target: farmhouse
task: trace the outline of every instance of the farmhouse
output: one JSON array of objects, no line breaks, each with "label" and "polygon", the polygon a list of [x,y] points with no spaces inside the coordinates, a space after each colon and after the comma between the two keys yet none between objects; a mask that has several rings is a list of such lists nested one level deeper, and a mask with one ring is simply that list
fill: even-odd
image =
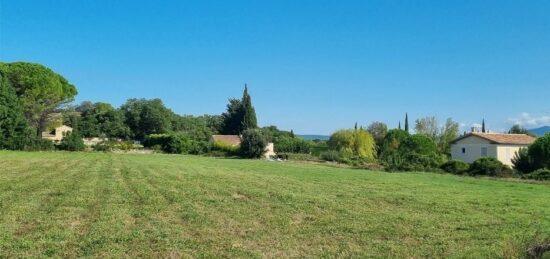
[{"label": "farmhouse", "polygon": [[63,126],[56,127],[53,131],[49,132],[42,132],[41,135],[43,139],[46,139],[54,141],[61,141],[66,133],[68,132],[72,132],[73,130],[74,129],[70,127],[65,125],[61,125]]},{"label": "farmhouse", "polygon": [[[241,137],[238,135],[212,135],[210,139],[210,144],[217,143],[215,142],[220,143],[228,146],[235,147],[240,145],[241,143]],[[266,158],[277,155],[274,151],[274,143],[268,143],[266,147],[265,152],[263,156]]]},{"label": "farmhouse", "polygon": [[504,164],[511,166],[512,164],[512,159],[519,150],[520,148],[524,148],[534,142],[536,138],[525,134],[506,134],[473,132],[460,137],[452,142],[451,143],[451,153],[452,159],[459,160],[469,163],[473,162],[477,159],[483,157],[492,157],[496,158]]}]

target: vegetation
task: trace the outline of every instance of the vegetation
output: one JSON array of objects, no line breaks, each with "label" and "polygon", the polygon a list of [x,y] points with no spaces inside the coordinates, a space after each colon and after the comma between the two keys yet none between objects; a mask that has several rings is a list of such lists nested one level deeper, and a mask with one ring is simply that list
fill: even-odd
[{"label": "vegetation", "polygon": [[510,176],[512,173],[511,169],[507,166],[503,164],[495,158],[491,157],[482,157],[473,162],[470,167],[469,174],[475,176],[492,176],[503,177]]},{"label": "vegetation", "polygon": [[470,166],[468,163],[458,160],[450,160],[441,165],[441,169],[445,171],[446,172],[453,174],[460,175],[466,174],[469,170]]},{"label": "vegetation", "polygon": [[248,158],[260,158],[264,153],[267,145],[267,141],[261,130],[257,129],[247,129],[242,134],[242,140],[240,146],[240,152],[243,157]]},{"label": "vegetation", "polygon": [[514,181],[500,181],[426,173],[389,174],[298,163],[277,163],[254,160],[219,159],[194,156],[140,155],[126,155],[107,153],[34,153],[0,151],[2,162],[0,170],[0,250],[3,257],[176,257],[308,257],[487,258],[518,257],[526,251],[523,241],[538,237],[542,240],[550,236],[550,194],[548,185],[523,183]]},{"label": "vegetation", "polygon": [[59,149],[61,150],[70,151],[81,151],[85,150],[86,147],[84,143],[80,134],[79,135],[77,131],[72,132],[67,132],[59,145]]},{"label": "vegetation", "polygon": [[252,104],[251,98],[248,93],[248,89],[245,84],[245,88],[243,92],[243,96],[241,100],[234,99],[230,99],[227,107],[227,111],[222,114],[223,122],[221,131],[223,134],[238,135],[245,131],[245,130],[257,128],[257,122],[255,110]]},{"label": "vegetation", "polygon": [[27,139],[31,137],[31,135],[24,116],[23,115],[23,109],[18,99],[14,88],[9,83],[1,66],[0,67],[0,149],[22,150],[28,143]]},{"label": "vegetation", "polygon": [[521,149],[515,156],[512,160],[514,167],[519,173],[524,174],[528,174],[538,169],[550,169],[550,133],[547,133],[546,135],[535,140],[536,141],[526,149]]},{"label": "vegetation", "polygon": [[542,180],[550,181],[550,169],[539,169],[531,173],[524,175],[525,180],[526,179],[530,179],[544,181]]},{"label": "vegetation", "polygon": [[340,130],[332,134],[328,143],[330,149],[338,151],[343,158],[352,159],[354,158],[367,161],[372,161],[376,156],[376,145],[372,135],[365,130],[361,129],[355,130],[349,129],[347,130]]}]

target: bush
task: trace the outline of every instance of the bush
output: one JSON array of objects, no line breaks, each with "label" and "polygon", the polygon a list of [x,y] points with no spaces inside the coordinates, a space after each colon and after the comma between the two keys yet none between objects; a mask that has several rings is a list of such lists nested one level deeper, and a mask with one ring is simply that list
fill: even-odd
[{"label": "bush", "polygon": [[251,158],[260,158],[264,153],[267,145],[267,141],[260,130],[256,129],[245,130],[242,134],[242,139],[240,147],[240,153],[242,157]]},{"label": "bush", "polygon": [[528,151],[528,155],[531,160],[530,160],[533,164],[533,169],[546,168],[550,168],[550,133],[546,133],[543,137],[538,138],[534,143],[530,145]]},{"label": "bush", "polygon": [[361,159],[370,160],[374,160],[376,156],[376,145],[373,138],[371,134],[366,131],[361,129],[357,130],[348,129],[346,130],[339,130],[332,134],[328,143],[330,149],[339,151],[342,157],[347,158],[357,157]]},{"label": "bush", "polygon": [[440,168],[446,172],[453,174],[464,174],[468,172],[469,168],[469,164],[465,162],[457,160],[451,160],[441,165]]},{"label": "bush", "polygon": [[445,159],[445,157],[438,153],[437,147],[433,140],[426,136],[422,135],[409,135],[405,132],[399,130],[395,131],[390,131],[389,138],[385,145],[385,149],[382,153],[382,158],[387,170],[392,171],[438,171],[440,166]]},{"label": "bush", "polygon": [[503,164],[495,158],[491,157],[484,157],[478,159],[472,163],[470,167],[469,174],[473,176],[483,175],[486,176],[507,177],[512,175],[512,170],[507,166]]},{"label": "bush", "polygon": [[513,162],[514,167],[518,172],[522,174],[526,174],[531,172],[534,171],[534,166],[532,161],[530,157],[529,158],[528,149],[526,148],[521,148],[515,155],[512,159],[512,164]]},{"label": "bush", "polygon": [[320,157],[321,160],[333,162],[337,162],[341,160],[341,157],[339,152],[334,150],[331,150],[327,151],[321,152]]},{"label": "bush", "polygon": [[282,136],[278,138],[278,139],[275,143],[275,150],[278,154],[279,152],[286,153],[300,153],[307,154],[311,152],[311,148],[312,146],[311,142],[300,138],[298,138],[287,136]]},{"label": "bush", "polygon": [[60,150],[73,151],[81,151],[85,150],[86,147],[83,141],[81,136],[78,133],[74,132],[67,132],[61,141],[58,147]]},{"label": "bush", "polygon": [[182,134],[151,134],[146,136],[143,143],[145,147],[155,150],[159,150],[165,153],[174,154],[201,154],[206,153],[208,149],[208,145],[206,141],[201,141],[192,139],[186,135]]},{"label": "bush", "polygon": [[524,175],[523,178],[528,179],[530,179],[542,181],[549,181],[550,179],[550,169],[539,169],[531,173]]},{"label": "bush", "polygon": [[92,150],[94,151],[103,152],[107,152],[112,150],[112,146],[110,142],[108,141],[103,141],[99,143],[92,146]]},{"label": "bush", "polygon": [[24,148],[25,151],[50,151],[55,149],[55,147],[52,141],[36,137],[32,137],[34,138],[29,139],[25,145]]},{"label": "bush", "polygon": [[224,155],[222,156],[231,156],[238,155],[240,150],[240,146],[238,145],[231,145],[218,141],[214,141],[211,146],[211,152],[217,151],[216,152],[219,154],[223,153]]}]

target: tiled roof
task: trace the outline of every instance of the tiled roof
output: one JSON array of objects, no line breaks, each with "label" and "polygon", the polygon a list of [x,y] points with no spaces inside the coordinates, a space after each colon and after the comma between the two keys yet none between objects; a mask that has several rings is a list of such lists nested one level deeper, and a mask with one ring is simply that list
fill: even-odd
[{"label": "tiled roof", "polygon": [[479,133],[470,133],[456,139],[451,143],[455,143],[463,139],[471,136],[475,136],[489,141],[494,144],[503,144],[524,145],[528,145],[534,142],[536,138],[526,134],[510,134],[488,133]]},{"label": "tiled roof", "polygon": [[241,139],[239,135],[212,135],[212,139],[217,142],[219,142],[230,145],[240,145],[241,141]]}]

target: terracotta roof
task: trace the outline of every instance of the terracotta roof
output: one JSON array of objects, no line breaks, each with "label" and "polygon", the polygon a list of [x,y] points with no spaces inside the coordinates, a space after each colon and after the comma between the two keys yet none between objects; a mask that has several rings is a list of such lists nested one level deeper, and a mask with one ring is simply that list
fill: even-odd
[{"label": "terracotta roof", "polygon": [[239,135],[212,135],[212,139],[217,142],[219,142],[230,145],[240,145],[241,141],[241,139]]},{"label": "terracotta roof", "polygon": [[469,133],[454,140],[452,143],[455,143],[463,139],[471,136],[475,136],[486,140],[494,144],[503,144],[524,145],[528,145],[534,142],[536,138],[526,134],[511,134],[489,133]]}]

